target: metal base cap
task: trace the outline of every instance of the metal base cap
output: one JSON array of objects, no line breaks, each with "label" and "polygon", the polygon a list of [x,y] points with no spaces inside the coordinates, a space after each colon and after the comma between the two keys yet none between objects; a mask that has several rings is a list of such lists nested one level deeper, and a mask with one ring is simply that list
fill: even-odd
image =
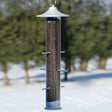
[{"label": "metal base cap", "polygon": [[61,110],[63,108],[59,107],[61,108],[48,108],[46,107],[43,109],[48,110]]},{"label": "metal base cap", "polygon": [[54,101],[52,102],[46,102],[46,108],[44,109],[49,110],[61,110],[62,108],[60,106],[60,101]]}]

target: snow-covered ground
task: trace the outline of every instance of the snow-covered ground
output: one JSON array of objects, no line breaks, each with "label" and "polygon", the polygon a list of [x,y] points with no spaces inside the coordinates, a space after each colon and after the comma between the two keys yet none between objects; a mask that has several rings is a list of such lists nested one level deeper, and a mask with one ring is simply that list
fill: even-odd
[{"label": "snow-covered ground", "polygon": [[45,87],[45,83],[39,83],[27,86],[18,86],[4,87],[0,88],[0,112],[112,112],[112,78],[92,78],[88,79],[84,78],[86,79],[79,79],[75,81],[71,82],[63,82],[60,84],[66,87],[64,88],[62,88],[61,91],[61,104],[62,110],[53,111],[49,110],[44,110],[45,104],[45,91],[40,90]]},{"label": "snow-covered ground", "polygon": [[[108,59],[105,68],[108,70],[101,70],[97,68],[97,65],[95,61],[91,60],[89,61],[87,69],[88,72],[82,72],[78,71],[78,66],[76,66],[77,70],[77,71],[73,73],[68,75],[68,80],[67,82],[63,81],[64,75],[61,75],[61,86],[66,86],[63,88],[61,88],[61,104],[62,110],[44,110],[45,106],[45,91],[42,90],[42,88],[45,88],[45,71],[40,70],[40,68],[45,68],[45,66],[40,67],[36,67],[29,70],[30,81],[30,85],[25,85],[24,82],[24,70],[22,66],[20,64],[10,65],[11,67],[9,70],[8,75],[11,85],[10,87],[4,87],[3,84],[3,73],[1,70],[0,73],[0,112],[112,112],[112,66],[111,68],[112,63],[112,59]],[[62,62],[62,67],[63,69],[64,65]]]}]

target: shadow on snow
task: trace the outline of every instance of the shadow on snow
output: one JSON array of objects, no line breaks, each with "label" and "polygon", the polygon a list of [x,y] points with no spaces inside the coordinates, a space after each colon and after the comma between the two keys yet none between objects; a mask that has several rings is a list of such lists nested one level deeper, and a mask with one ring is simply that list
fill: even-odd
[{"label": "shadow on snow", "polygon": [[[82,76],[76,76],[74,75],[73,77],[69,78],[68,79],[66,82],[74,81],[87,80],[95,79],[104,78],[112,78],[112,73],[104,73],[100,74],[96,74],[88,75],[84,76],[86,75]],[[29,76],[29,79],[36,79],[36,80],[32,82],[43,83],[46,81],[45,77],[46,79],[46,74],[40,74],[33,76]],[[14,78],[9,78],[9,80],[21,80],[26,78],[23,76],[22,77]],[[64,82],[65,82],[64,79],[61,78],[61,81]],[[4,78],[0,78],[1,82],[3,79]]]},{"label": "shadow on snow", "polygon": [[[85,80],[97,79],[102,78],[112,78],[112,73],[103,73],[101,74],[95,74],[83,76],[75,76],[70,78],[69,77],[67,81],[72,81]],[[63,79],[62,81],[64,81]]]}]

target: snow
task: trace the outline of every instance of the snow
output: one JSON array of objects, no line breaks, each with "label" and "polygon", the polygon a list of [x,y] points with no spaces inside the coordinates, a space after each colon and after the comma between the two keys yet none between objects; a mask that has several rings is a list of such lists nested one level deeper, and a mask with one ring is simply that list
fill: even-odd
[{"label": "snow", "polygon": [[[25,74],[24,68],[20,65],[22,64],[10,64],[10,68],[8,72],[8,76],[10,80],[11,86],[7,87],[3,87],[3,73],[4,72],[0,71],[0,99],[0,112],[112,112],[112,72],[111,68],[112,60],[111,58],[109,58],[106,63],[106,64],[105,68],[108,70],[104,70],[98,69],[96,62],[92,60],[89,61],[87,69],[89,71],[85,72],[77,71],[68,75],[68,80],[67,82],[63,81],[64,75],[61,75],[61,86],[64,86],[64,88],[61,88],[61,105],[62,109],[60,110],[45,110],[45,94],[46,96],[45,90],[42,90],[42,88],[45,88],[45,71],[40,70],[40,68],[45,68],[45,66],[37,67],[33,68],[29,70],[30,81],[30,85],[25,85],[24,78],[24,72]],[[62,61],[61,66],[62,64],[62,69],[64,68],[64,64]],[[94,69],[91,69],[91,66],[95,65]]]},{"label": "snow", "polygon": [[0,88],[0,103],[1,107],[0,108],[0,112],[70,112],[68,111],[72,112],[76,111],[77,112],[107,112],[112,112],[112,105],[111,107],[112,101],[112,78],[101,78],[100,80],[96,78],[97,79],[82,80],[78,80],[74,82],[62,82],[62,85],[66,86],[64,87],[66,88],[61,88],[61,104],[62,110],[55,111],[45,110],[44,111],[45,103],[45,91],[40,90],[46,85],[43,83],[40,84],[40,83],[27,86],[16,87],[14,86],[8,87],[4,87]]}]

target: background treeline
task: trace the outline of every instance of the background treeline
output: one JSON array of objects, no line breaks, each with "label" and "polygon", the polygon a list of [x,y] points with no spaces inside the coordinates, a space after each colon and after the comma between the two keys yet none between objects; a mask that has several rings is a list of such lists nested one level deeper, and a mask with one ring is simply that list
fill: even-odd
[{"label": "background treeline", "polygon": [[[82,2],[78,0],[57,0],[57,6],[59,10],[70,15],[70,18],[62,18],[62,50],[65,50],[66,54],[62,55],[62,59],[65,63],[65,69],[73,72],[74,68],[74,58],[78,56],[81,60],[80,70],[85,71],[86,71],[86,68],[88,60],[89,60],[96,55],[100,57],[99,64],[100,69],[104,69],[106,61],[107,58],[112,56],[112,8],[111,4],[109,9],[106,5],[104,2],[98,2],[98,0],[90,1],[85,0]],[[9,85],[7,74],[8,68],[6,64],[10,62],[17,63],[22,61],[26,72],[25,79],[26,84],[30,83],[29,82],[28,71],[29,67],[28,62],[30,60],[35,60],[36,64],[36,66],[39,65],[44,64],[45,60],[45,56],[41,55],[42,51],[45,51],[45,27],[44,18],[36,18],[36,15],[44,12],[48,9],[49,5],[47,0],[4,0],[0,1],[0,62],[2,66],[2,70],[4,71],[4,77],[5,85]],[[67,80],[67,71],[65,74],[65,80]]]}]

